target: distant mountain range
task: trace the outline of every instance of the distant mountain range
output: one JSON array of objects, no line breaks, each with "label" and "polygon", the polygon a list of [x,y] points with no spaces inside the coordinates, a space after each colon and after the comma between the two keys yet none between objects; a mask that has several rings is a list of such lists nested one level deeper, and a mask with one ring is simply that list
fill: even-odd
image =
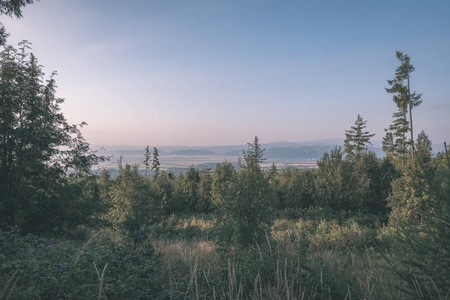
[{"label": "distant mountain range", "polygon": [[189,156],[198,156],[213,155],[217,155],[214,152],[206,150],[200,150],[189,149],[185,150],[179,150],[173,151],[169,153],[165,153],[168,155],[172,155]]},{"label": "distant mountain range", "polygon": [[[278,161],[289,160],[287,161],[298,160],[315,160],[322,157],[323,153],[329,151],[337,146],[343,147],[343,139],[326,139],[322,140],[305,142],[277,142],[261,144],[265,150],[265,155],[267,159],[275,159]],[[223,146],[156,146],[161,156],[169,155],[172,156],[213,156],[234,157],[239,157],[243,156],[243,151],[247,149],[249,145],[227,145]],[[143,155],[146,146],[115,145],[105,146],[97,146],[93,145],[94,149],[104,148],[103,155],[123,156],[127,157]],[[371,150],[376,152],[378,155],[382,154],[381,148],[376,147],[372,147]]]},{"label": "distant mountain range", "polygon": [[[216,164],[225,161],[236,163],[239,157],[243,157],[243,151],[248,149],[248,145],[226,145],[224,146],[156,146],[159,152],[161,163],[168,169],[182,171],[193,165],[199,168],[214,168]],[[274,161],[277,165],[288,166],[295,166],[302,165],[302,163],[313,164],[327,152],[336,147],[343,147],[344,142],[343,139],[326,139],[322,140],[305,142],[277,142],[261,144],[265,151],[266,164],[270,164]],[[101,167],[113,168],[117,167],[117,159],[122,156],[124,162],[142,165],[146,146],[135,146],[125,145],[103,146],[93,145],[93,149],[105,148],[99,154],[112,157],[112,160]],[[384,155],[381,148],[381,141],[372,141],[373,145],[369,146],[369,150],[374,151],[379,158]],[[433,145],[434,152],[443,151],[443,145]]]},{"label": "distant mountain range", "polygon": [[[243,145],[234,145],[212,146],[185,146],[181,145],[159,146],[152,146],[149,148],[156,147],[160,154],[168,154],[184,150],[201,150],[213,152],[215,154],[221,154],[236,151],[240,151],[241,156],[242,151],[248,148],[247,144]],[[280,148],[296,148],[306,146],[343,146],[344,143],[342,139],[325,139],[321,140],[304,142],[282,142],[262,143],[263,148],[267,149]],[[129,153],[135,152],[136,153],[145,151],[146,146],[138,145],[92,145],[93,150],[102,148],[108,152],[112,152],[125,151]]]}]

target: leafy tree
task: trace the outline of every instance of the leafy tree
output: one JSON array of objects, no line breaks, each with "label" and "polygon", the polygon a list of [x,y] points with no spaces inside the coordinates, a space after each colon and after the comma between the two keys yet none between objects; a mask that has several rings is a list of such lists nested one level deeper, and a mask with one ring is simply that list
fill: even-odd
[{"label": "leafy tree", "polygon": [[[10,17],[14,16],[17,18],[21,18],[22,16],[22,7],[27,6],[25,5],[34,3],[34,0],[3,0],[1,1],[0,2],[0,15],[6,15]],[[5,46],[8,35],[4,26],[1,22],[0,25],[0,46]]]},{"label": "leafy tree", "polygon": [[370,139],[376,134],[371,134],[367,131],[363,131],[366,127],[366,122],[358,113],[357,119],[355,122],[355,126],[352,126],[350,130],[345,131],[346,138],[344,142],[345,147],[344,151],[350,158],[354,158],[356,156],[366,152],[367,150],[367,144],[371,144]]},{"label": "leafy tree", "polygon": [[401,64],[396,68],[395,76],[393,80],[388,80],[388,84],[390,85],[390,88],[386,88],[386,92],[394,94],[393,99],[399,109],[399,112],[406,113],[409,109],[409,128],[411,135],[410,141],[411,143],[411,158],[414,158],[414,140],[413,129],[412,112],[412,108],[417,106],[421,104],[422,100],[421,94],[417,94],[416,92],[411,93],[410,84],[410,74],[415,70],[414,66],[410,62],[410,57],[402,52],[396,50],[396,56]]},{"label": "leafy tree", "polygon": [[48,207],[64,209],[64,201],[70,201],[60,192],[60,187],[68,183],[65,181],[66,171],[73,170],[77,178],[90,173],[90,167],[103,159],[92,152],[80,132],[77,125],[69,125],[60,110],[60,105],[64,100],[56,97],[55,71],[46,81],[35,56],[27,52],[30,47],[28,41],[20,42],[20,50],[8,45],[0,54],[0,202],[0,226],[9,226],[22,225],[30,220],[31,215],[46,211],[52,211],[52,213],[41,214],[41,219],[34,221],[43,223],[50,222],[53,216],[57,211]]}]

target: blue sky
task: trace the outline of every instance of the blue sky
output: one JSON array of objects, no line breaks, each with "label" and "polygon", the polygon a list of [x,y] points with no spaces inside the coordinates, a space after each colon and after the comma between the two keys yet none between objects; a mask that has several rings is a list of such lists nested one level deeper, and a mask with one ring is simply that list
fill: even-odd
[{"label": "blue sky", "polygon": [[435,144],[450,140],[450,17],[450,1],[311,1],[170,1],[42,0],[23,9],[23,19],[0,18],[10,35],[8,42],[13,45],[25,38],[33,43],[33,51],[47,74],[57,69],[58,96],[66,98],[62,111],[71,123],[87,122],[90,126],[83,128],[84,135],[91,144],[168,145],[222,145],[250,143],[256,134],[263,143],[278,141],[300,142],[331,138],[344,138],[344,131],[352,126],[359,113],[367,120],[367,129],[376,135],[374,139],[381,140],[396,108],[391,95],[386,93],[387,80],[393,78],[398,63],[395,57],[396,49],[409,54],[416,69],[411,78],[412,89],[423,94],[423,104],[412,111],[416,134],[424,129]]}]

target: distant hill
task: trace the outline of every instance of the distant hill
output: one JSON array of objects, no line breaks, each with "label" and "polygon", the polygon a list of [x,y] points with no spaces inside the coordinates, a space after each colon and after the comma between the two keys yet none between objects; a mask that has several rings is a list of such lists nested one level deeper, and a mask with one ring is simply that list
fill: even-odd
[{"label": "distant hill", "polygon": [[335,146],[303,146],[299,147],[294,147],[272,148],[266,149],[265,155],[269,160],[272,159],[292,161],[316,160],[321,157],[322,157],[324,153],[331,150]]},{"label": "distant hill", "polygon": [[237,156],[239,157],[243,155],[243,149],[246,149],[244,148],[238,150],[238,149],[230,151],[225,152],[223,153],[219,153],[225,156]]},{"label": "distant hill", "polygon": [[[163,169],[172,171],[175,173],[185,172],[192,165],[200,169],[209,168],[214,169],[217,164],[226,161],[236,164],[239,157],[243,157],[243,150],[248,150],[248,144],[242,145],[208,146],[156,146],[159,152],[161,165]],[[343,148],[343,139],[328,139],[309,142],[286,142],[282,141],[270,143],[264,143],[260,146],[265,149],[265,154],[266,162],[270,163],[274,162],[278,164],[287,166],[291,165],[296,166],[301,165],[301,163],[314,163],[323,156],[324,153],[329,151],[337,146]],[[103,146],[104,149],[98,153],[101,155],[111,156],[111,160],[102,164],[99,168],[116,169],[119,157],[123,157],[123,163],[136,164],[143,167],[144,155],[146,146],[132,146],[120,145],[118,146]],[[369,146],[370,150],[375,152],[379,158],[384,155],[380,147],[381,141],[373,141],[374,146]],[[101,146],[96,146],[92,149],[100,149]],[[152,152],[153,146],[149,146]]]},{"label": "distant hill", "polygon": [[[238,157],[243,157],[243,150],[248,150],[248,144],[243,145],[207,146],[156,146],[159,152],[161,165],[162,169],[173,172],[177,174],[186,172],[190,166],[194,166],[199,169],[204,169],[208,168],[214,170],[217,164],[226,161],[231,163],[237,168]],[[273,162],[282,166],[300,166],[304,163],[314,165],[315,162],[322,157],[324,153],[329,151],[337,146],[343,150],[344,139],[328,139],[309,142],[282,142],[264,143],[260,146],[265,149],[266,167]],[[125,145],[113,146],[103,146],[98,145],[91,147],[94,149],[105,149],[98,152],[101,155],[110,156],[111,160],[100,164],[96,172],[99,173],[102,168],[108,169],[112,177],[116,177],[118,173],[117,162],[122,155],[123,163],[136,164],[140,166],[142,172],[144,172],[143,167],[144,155],[146,146],[129,146]],[[375,152],[378,157],[383,157],[384,154],[381,148],[381,140],[372,140],[373,145],[369,145],[369,150]],[[433,154],[445,149],[444,148],[443,144],[433,144]],[[151,152],[153,152],[153,146],[150,146]]]},{"label": "distant hill", "polygon": [[344,139],[322,139],[322,140],[303,142],[284,142],[284,141],[262,144],[263,147],[267,149],[276,148],[296,148],[308,146],[332,146],[333,149],[335,145],[336,146],[343,146],[344,144]]},{"label": "distant hill", "polygon": [[206,150],[176,150],[178,151],[174,151],[167,154],[170,155],[188,156],[202,156],[213,155],[217,155],[214,152]]},{"label": "distant hill", "polygon": [[[170,146],[155,146],[158,150],[160,155],[185,155],[189,156],[200,155],[211,155],[242,156],[242,150],[246,150],[248,148],[247,143],[243,145],[203,146],[184,146],[180,145]],[[311,146],[327,146],[330,150],[336,146],[344,147],[344,138],[334,138],[332,139],[325,139],[313,141],[299,142],[287,142],[283,141],[268,143],[262,143],[262,147],[267,150],[271,149],[296,148]],[[126,145],[91,145],[93,149],[104,149],[100,154],[107,155],[113,154],[116,156],[121,154],[125,156],[144,155],[146,146]],[[382,140],[372,140],[372,146],[369,145],[369,149],[374,152],[379,156],[384,155],[381,149],[382,145]],[[206,151],[212,152],[214,154],[186,154],[176,153],[181,150]],[[433,143],[433,153],[436,154],[437,152],[444,151],[443,143]],[[150,146],[151,152],[153,147],[154,146]]]}]

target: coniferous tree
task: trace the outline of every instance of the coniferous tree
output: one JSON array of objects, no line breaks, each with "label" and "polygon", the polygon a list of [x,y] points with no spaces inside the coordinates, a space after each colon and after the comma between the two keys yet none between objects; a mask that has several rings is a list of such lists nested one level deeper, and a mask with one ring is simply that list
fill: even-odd
[{"label": "coniferous tree", "polygon": [[315,205],[319,207],[326,207],[330,208],[334,211],[344,210],[348,210],[355,206],[352,197],[350,196],[354,194],[354,184],[351,179],[351,165],[349,161],[343,159],[343,153],[340,147],[331,150],[330,153],[326,152],[321,159],[317,161],[318,168],[314,182],[316,190],[316,194]]},{"label": "coniferous tree", "polygon": [[187,172],[183,175],[182,190],[185,206],[192,212],[197,212],[199,208],[199,196],[198,194],[200,179],[199,171],[191,165]]},{"label": "coniferous tree", "polygon": [[149,146],[147,145],[145,154],[144,155],[144,164],[146,169],[145,170],[145,175],[147,178],[148,174],[148,170],[150,167],[150,161],[151,155],[149,150]]},{"label": "coniferous tree", "polygon": [[159,155],[158,151],[156,147],[153,147],[153,153],[152,168],[151,168],[154,172],[154,177],[156,178],[159,176],[160,172],[160,166]]},{"label": "coniferous tree", "polygon": [[118,163],[119,175],[110,185],[110,190],[111,208],[107,216],[108,219],[116,229],[124,230],[135,243],[141,242],[145,235],[144,226],[160,221],[161,215],[161,204],[152,187],[151,182],[144,180],[143,176],[139,174],[138,165],[122,164],[122,158],[120,158]]},{"label": "coniferous tree", "polygon": [[198,191],[197,193],[199,198],[198,205],[198,212],[204,213],[208,213],[211,211],[212,193],[211,195],[212,183],[212,178],[211,169],[207,168],[200,171],[199,174],[200,180],[198,186]]},{"label": "coniferous tree", "polygon": [[219,229],[221,240],[227,244],[232,244],[235,246],[248,246],[265,238],[265,232],[270,226],[272,221],[271,216],[270,199],[272,199],[271,192],[267,179],[261,169],[260,164],[264,159],[264,150],[259,143],[259,139],[255,137],[254,142],[248,145],[248,150],[244,152],[244,157],[240,162],[240,170],[221,195],[220,201],[217,206],[218,214],[216,225]]},{"label": "coniferous tree", "polygon": [[370,139],[376,134],[371,134],[367,131],[364,131],[367,122],[358,114],[357,119],[354,126],[352,126],[350,130],[345,131],[346,138],[344,142],[345,149],[344,152],[351,158],[355,158],[356,156],[366,152],[367,150],[367,144],[371,144]]},{"label": "coniferous tree", "polygon": [[243,151],[245,164],[248,167],[257,169],[260,167],[260,163],[261,163],[265,160],[264,156],[265,152],[265,150],[261,145],[257,136],[255,136],[253,143],[248,143],[248,149],[247,151]]},{"label": "coniferous tree", "polygon": [[211,186],[212,201],[214,206],[223,206],[229,190],[231,185],[235,178],[236,172],[233,165],[229,162],[221,162],[223,163],[217,164],[215,170],[212,175],[212,188]]},{"label": "coniferous tree", "polygon": [[396,151],[396,150],[393,132],[386,130],[386,134],[382,141],[382,149],[385,154],[389,157],[395,157]]},{"label": "coniferous tree", "polygon": [[111,204],[110,189],[111,189],[112,181],[111,177],[107,169],[103,168],[98,178],[98,184],[99,188],[100,198],[103,202],[107,204]]},{"label": "coniferous tree", "polygon": [[448,165],[439,167],[423,164],[423,168],[419,166],[420,158],[418,154],[418,161],[405,170],[402,177],[393,182],[393,191],[388,200],[392,209],[388,224],[381,233],[380,237],[390,237],[393,256],[387,259],[390,263],[393,273],[393,280],[397,279],[400,285],[411,298],[430,299],[447,299],[449,290],[450,262],[448,255],[450,247],[450,175]]},{"label": "coniferous tree", "polygon": [[[65,171],[70,172],[76,179],[82,176],[91,175],[92,172],[91,167],[100,163],[106,161],[110,159],[110,157],[101,156],[97,155],[98,150],[93,150],[90,148],[90,144],[86,141],[81,132],[76,125],[72,125],[70,130],[75,136],[69,140],[69,146],[70,144],[69,150],[61,151],[62,157],[64,157]],[[88,124],[83,122],[77,126],[83,127]]]},{"label": "coniferous tree", "polygon": [[419,161],[423,164],[427,164],[431,161],[432,155],[432,143],[427,134],[423,131],[421,131],[418,135],[416,143],[416,151]]},{"label": "coniferous tree", "polygon": [[393,99],[397,106],[400,112],[405,114],[409,111],[409,130],[411,134],[410,138],[411,148],[411,158],[414,158],[414,137],[413,133],[412,110],[415,107],[421,104],[422,100],[421,94],[417,94],[416,92],[411,93],[410,82],[410,74],[415,70],[414,66],[410,62],[410,57],[402,52],[398,51],[397,50],[396,55],[397,59],[402,63],[396,68],[395,76],[393,80],[388,80],[388,84],[390,85],[390,88],[386,88],[386,92],[394,94]]},{"label": "coniferous tree", "polygon": [[155,192],[155,197],[157,197],[157,202],[160,203],[161,208],[164,215],[169,215],[178,211],[178,205],[177,200],[178,200],[175,196],[175,176],[172,174],[174,173],[162,171],[158,176],[154,178],[151,182],[153,189]]},{"label": "coniferous tree", "polygon": [[445,142],[444,141],[445,154],[447,161],[449,170],[450,168],[450,159],[449,155],[448,151],[449,152],[447,147],[447,143]]},{"label": "coniferous tree", "polygon": [[265,172],[265,176],[268,183],[273,193],[272,192],[273,199],[270,200],[272,206],[276,208],[280,208],[281,207],[280,202],[280,196],[282,193],[278,176],[278,170],[276,165],[274,161],[268,171]]},{"label": "coniferous tree", "polygon": [[0,54],[0,202],[0,226],[13,226],[28,223],[29,227],[33,227],[29,222],[37,212],[43,212],[39,221],[43,223],[48,222],[56,211],[48,209],[58,207],[62,209],[64,201],[74,201],[64,197],[68,194],[58,192],[61,186],[68,183],[65,178],[67,170],[73,170],[76,177],[90,173],[90,167],[103,159],[91,151],[88,144],[82,136],[77,125],[69,125],[60,110],[60,105],[64,100],[56,97],[55,71],[46,82],[43,73],[34,55],[27,52],[30,47],[29,43],[25,41],[20,43],[20,50],[8,46]]},{"label": "coniferous tree", "polygon": [[389,156],[394,158],[398,157],[401,158],[402,165],[404,165],[405,156],[408,150],[409,143],[407,139],[406,135],[409,130],[409,124],[406,118],[406,111],[399,108],[398,112],[393,114],[393,122],[388,129],[385,129],[386,135],[383,139],[383,151]]},{"label": "coniferous tree", "polygon": [[294,212],[298,209],[306,209],[313,205],[315,191],[314,182],[314,172],[310,170],[305,170],[294,168],[286,168],[276,174],[276,185],[274,189],[277,195],[277,201],[276,203],[279,209],[289,210]]}]

